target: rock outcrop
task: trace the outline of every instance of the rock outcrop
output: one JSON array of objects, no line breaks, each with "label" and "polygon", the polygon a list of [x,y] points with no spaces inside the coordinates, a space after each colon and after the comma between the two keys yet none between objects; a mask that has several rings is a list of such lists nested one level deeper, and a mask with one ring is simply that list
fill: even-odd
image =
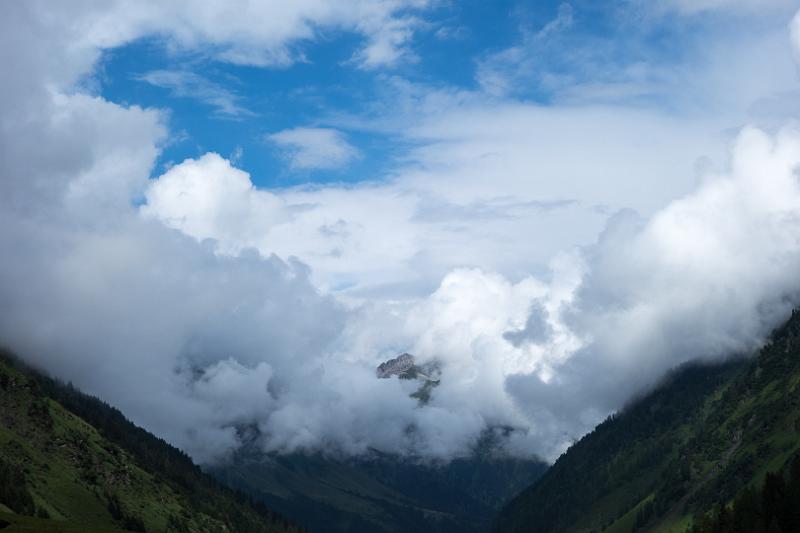
[{"label": "rock outcrop", "polygon": [[407,375],[416,369],[415,360],[412,354],[404,353],[394,358],[386,361],[378,366],[376,370],[376,374],[378,378],[388,378],[395,375],[402,378],[411,378],[416,376]]},{"label": "rock outcrop", "polygon": [[438,363],[434,361],[421,365],[417,365],[413,355],[404,353],[394,358],[388,360],[376,367],[376,374],[378,378],[385,379],[396,375],[399,379],[412,380],[416,380],[422,383],[416,392],[413,392],[410,396],[418,400],[421,405],[426,405],[430,400],[433,388],[439,385],[439,381],[440,369]]}]

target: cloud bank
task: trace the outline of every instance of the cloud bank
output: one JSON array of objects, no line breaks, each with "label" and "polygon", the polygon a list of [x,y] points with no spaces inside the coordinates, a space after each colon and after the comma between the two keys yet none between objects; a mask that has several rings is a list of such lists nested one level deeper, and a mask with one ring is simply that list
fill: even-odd
[{"label": "cloud bank", "polygon": [[[273,451],[325,450],[357,455],[371,448],[439,460],[465,454],[487,428],[511,429],[504,446],[510,454],[554,458],[571,442],[677,364],[694,359],[717,359],[754,350],[798,302],[800,255],[800,130],[792,124],[772,133],[745,127],[728,147],[728,162],[693,170],[697,151],[716,153],[720,140],[703,143],[698,121],[672,119],[654,111],[601,106],[554,108],[482,94],[465,95],[457,105],[441,106],[441,93],[400,94],[426,113],[405,131],[413,162],[384,180],[350,186],[307,186],[270,190],[256,188],[247,173],[214,152],[188,159],[149,179],[169,128],[163,111],[118,105],[80,89],[102,50],[154,32],[178,48],[208,45],[219,60],[274,65],[297,58],[293,43],[314,36],[313,28],[331,23],[359,32],[384,62],[408,43],[409,22],[398,3],[359,4],[343,12],[312,2],[268,12],[282,25],[271,33],[252,26],[253,13],[234,13],[218,28],[219,4],[165,14],[154,4],[81,4],[70,26],[54,22],[62,3],[13,2],[5,6],[0,43],[20,53],[1,56],[4,69],[18,73],[0,87],[0,250],[0,340],[31,361],[116,405],[136,421],[206,462],[221,460],[238,445],[237,426],[259,427],[264,449]],[[441,382],[425,407],[411,397],[415,383],[374,377],[375,365],[404,351],[441,366]],[[546,236],[568,222],[580,246],[564,249],[562,232],[548,244]],[[642,214],[617,208],[634,203]]]}]

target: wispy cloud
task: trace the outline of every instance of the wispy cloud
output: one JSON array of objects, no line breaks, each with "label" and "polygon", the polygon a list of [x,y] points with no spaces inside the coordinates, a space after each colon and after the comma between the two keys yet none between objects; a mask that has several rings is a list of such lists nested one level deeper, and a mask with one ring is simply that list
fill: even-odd
[{"label": "wispy cloud", "polygon": [[347,140],[344,134],[337,130],[325,128],[298,127],[281,131],[267,136],[266,139],[280,148],[293,169],[332,169],[344,167],[361,155],[358,149],[351,145]]},{"label": "wispy cloud", "polygon": [[376,27],[367,31],[369,38],[366,46],[354,53],[350,61],[361,69],[370,70],[380,67],[395,65],[402,60],[415,63],[418,59],[410,48],[417,27],[421,25],[421,21],[413,16],[396,16],[390,19],[382,19],[372,20],[372,17],[368,17],[359,24],[365,28]]},{"label": "wispy cloud", "polygon": [[712,11],[723,12],[740,13],[749,15],[762,13],[769,11],[788,9],[796,9],[796,3],[792,0],[658,0],[642,3],[650,9],[663,12],[674,11],[683,14],[691,15],[707,13]]},{"label": "wispy cloud", "polygon": [[136,77],[135,79],[170,91],[173,96],[193,99],[210,106],[214,108],[216,114],[220,117],[238,119],[246,117],[255,116],[254,112],[241,105],[241,97],[236,93],[217,83],[190,71],[180,70],[154,70]]},{"label": "wispy cloud", "polygon": [[507,94],[525,78],[530,78],[533,73],[541,69],[539,56],[550,40],[571,27],[573,23],[574,9],[569,3],[562,3],[559,7],[556,17],[547,23],[539,30],[534,32],[527,30],[523,31],[523,38],[519,44],[489,55],[483,60],[479,62],[476,76],[479,84],[487,92],[498,96]]}]

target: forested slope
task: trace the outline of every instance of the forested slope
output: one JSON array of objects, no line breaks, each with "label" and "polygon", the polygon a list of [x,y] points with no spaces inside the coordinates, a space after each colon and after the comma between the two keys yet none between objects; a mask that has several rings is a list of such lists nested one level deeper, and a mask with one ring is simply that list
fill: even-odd
[{"label": "forested slope", "polygon": [[181,532],[286,532],[299,530],[279,515],[222,485],[204,473],[183,453],[128,421],[119,411],[93,398],[27,368],[8,354],[3,352],[0,356],[0,527],[3,531],[70,532],[158,531]]},{"label": "forested slope", "polygon": [[494,457],[489,449],[476,449],[472,456],[457,459],[445,464],[437,464],[376,452],[353,458],[338,458],[321,454],[310,455],[298,454],[282,455],[266,454],[253,447],[246,447],[235,454],[233,461],[214,470],[214,474],[230,485],[241,489],[313,530],[334,533],[483,533],[490,529],[492,520],[503,503],[537,478],[547,467],[542,461]]},{"label": "forested slope", "polygon": [[[794,312],[788,323],[774,332],[769,343],[753,358],[712,366],[688,366],[676,370],[653,392],[606,421],[570,448],[539,481],[524,491],[507,505],[494,524],[497,532],[545,531],[684,531],[695,521],[699,531],[712,531],[715,514],[729,512],[731,502],[751,490],[759,494],[768,473],[775,473],[770,479],[780,478],[786,487],[791,487],[790,466],[800,447],[800,313]],[[772,518],[765,507],[759,510],[764,527],[770,527]]]}]

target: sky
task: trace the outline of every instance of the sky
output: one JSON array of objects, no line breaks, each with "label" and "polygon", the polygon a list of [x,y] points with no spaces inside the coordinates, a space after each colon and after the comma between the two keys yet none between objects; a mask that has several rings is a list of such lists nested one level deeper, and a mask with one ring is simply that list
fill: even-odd
[{"label": "sky", "polygon": [[[162,2],[10,0],[0,8],[0,342],[33,364],[119,407],[132,420],[183,449],[203,464],[224,461],[240,444],[237,427],[258,426],[265,451],[358,455],[375,449],[430,461],[465,456],[486,432],[500,433],[503,453],[552,460],[592,427],[658,382],[669,369],[688,361],[714,361],[753,353],[800,301],[800,185],[796,179],[800,156],[800,3],[795,0],[639,0],[550,2],[413,0]],[[441,368],[441,381],[426,406],[410,397],[416,383],[375,377],[376,365],[405,351]]]}]

